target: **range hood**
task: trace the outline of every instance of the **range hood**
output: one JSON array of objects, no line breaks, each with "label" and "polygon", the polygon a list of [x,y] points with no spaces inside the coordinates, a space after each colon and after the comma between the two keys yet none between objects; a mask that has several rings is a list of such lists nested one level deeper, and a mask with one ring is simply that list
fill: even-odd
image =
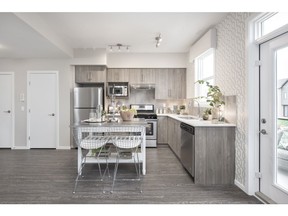
[{"label": "range hood", "polygon": [[141,90],[148,90],[155,89],[155,84],[130,84],[130,86],[132,89]]}]

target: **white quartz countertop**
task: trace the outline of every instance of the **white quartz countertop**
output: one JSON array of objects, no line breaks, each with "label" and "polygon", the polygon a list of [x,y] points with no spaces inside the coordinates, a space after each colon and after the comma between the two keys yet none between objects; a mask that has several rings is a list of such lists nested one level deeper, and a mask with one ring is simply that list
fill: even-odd
[{"label": "white quartz countertop", "polygon": [[[160,117],[162,116],[166,116],[174,119],[192,126],[197,127],[236,127],[236,124],[226,123],[225,122],[213,123],[212,122],[207,120],[190,119],[186,119],[185,120],[185,116],[187,117],[187,115],[182,115],[170,114],[158,114],[156,115]],[[188,117],[190,116],[192,115],[188,115]],[[184,118],[180,118],[183,117],[184,117]]]}]

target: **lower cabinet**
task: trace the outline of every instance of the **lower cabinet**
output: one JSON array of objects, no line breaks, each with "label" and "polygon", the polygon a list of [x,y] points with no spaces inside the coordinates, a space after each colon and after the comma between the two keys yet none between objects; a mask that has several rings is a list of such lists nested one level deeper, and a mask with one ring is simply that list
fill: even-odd
[{"label": "lower cabinet", "polygon": [[181,142],[181,135],[180,124],[182,123],[174,119],[170,118],[168,118],[168,131],[167,129],[168,135],[168,143],[170,147],[176,155],[179,159],[180,158]]},{"label": "lower cabinet", "polygon": [[166,144],[168,143],[168,136],[167,138],[168,134],[167,129],[168,129],[167,125],[168,117],[166,116],[158,116],[157,118],[158,122],[157,120],[158,125],[157,130],[157,143]]},{"label": "lower cabinet", "polygon": [[196,184],[203,184],[207,185],[216,184],[234,184],[235,174],[235,127],[196,127],[195,130],[195,178],[194,180]]},{"label": "lower cabinet", "polygon": [[[217,126],[213,127],[195,127],[195,133],[194,137],[195,143],[195,154],[190,156],[194,159],[195,165],[195,170],[194,183],[197,184],[209,185],[220,184],[234,184],[235,174],[235,127],[228,127]],[[180,126],[181,122],[174,119],[168,117],[167,122],[167,133],[168,143],[170,147],[181,162],[181,130]]]}]

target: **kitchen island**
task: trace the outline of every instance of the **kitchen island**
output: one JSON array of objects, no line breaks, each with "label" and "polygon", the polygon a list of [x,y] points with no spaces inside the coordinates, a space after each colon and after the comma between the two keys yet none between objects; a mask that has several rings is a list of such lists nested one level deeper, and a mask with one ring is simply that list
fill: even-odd
[{"label": "kitchen island", "polygon": [[[119,122],[113,122],[91,123],[86,123],[84,122],[80,124],[75,124],[71,126],[74,132],[74,136],[80,136],[80,133],[77,133],[77,129],[81,128],[81,131],[86,130],[89,132],[97,133],[101,133],[105,136],[109,136],[111,138],[115,136],[119,135],[119,133],[129,133],[131,132],[136,133],[140,133],[142,140],[140,150],[138,154],[140,162],[142,165],[142,174],[145,175],[146,173],[146,128],[147,122],[143,119],[138,119],[136,118],[130,121],[125,121],[119,120]],[[82,152],[82,148],[78,148],[78,172],[82,171],[81,170],[81,164],[83,160]],[[116,153],[112,152],[108,159],[108,163],[116,163]],[[120,159],[119,163],[134,163],[134,159]],[[86,159],[86,163],[97,163],[96,158],[90,157]],[[98,161],[101,163],[106,163],[106,159]]]}]

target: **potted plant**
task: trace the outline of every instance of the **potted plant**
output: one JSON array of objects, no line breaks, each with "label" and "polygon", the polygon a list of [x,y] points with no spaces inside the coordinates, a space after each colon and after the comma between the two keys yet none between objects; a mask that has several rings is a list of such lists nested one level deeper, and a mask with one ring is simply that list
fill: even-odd
[{"label": "potted plant", "polygon": [[212,121],[218,121],[220,116],[219,115],[220,107],[223,105],[225,105],[225,101],[223,99],[223,95],[219,87],[215,85],[212,85],[208,82],[203,80],[199,80],[195,83],[204,84],[208,87],[208,91],[206,96],[201,96],[197,98],[206,98],[206,101],[211,107]]},{"label": "potted plant", "polygon": [[185,111],[186,106],[185,105],[181,105],[179,106],[180,112],[180,114],[183,114]]},{"label": "potted plant", "polygon": [[129,109],[125,106],[122,106],[120,110],[120,115],[123,121],[131,121],[137,113],[138,112],[134,109]]},{"label": "potted plant", "polygon": [[204,111],[202,116],[203,120],[208,120],[210,115],[212,114],[211,109],[212,108],[206,108]]}]

